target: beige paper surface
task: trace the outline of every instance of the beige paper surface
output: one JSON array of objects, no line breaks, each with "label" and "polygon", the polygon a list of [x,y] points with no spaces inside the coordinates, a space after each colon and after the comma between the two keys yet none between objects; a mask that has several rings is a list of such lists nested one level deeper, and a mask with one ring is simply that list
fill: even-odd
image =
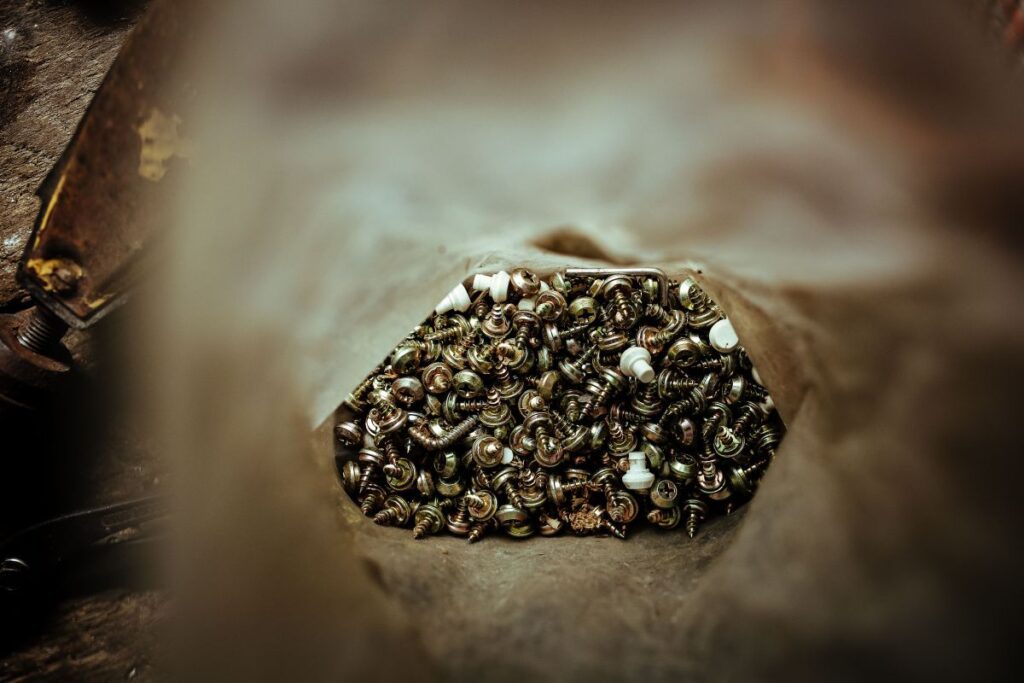
[{"label": "beige paper surface", "polygon": [[[304,678],[411,676],[580,679],[805,677],[839,664],[866,676],[967,670],[999,640],[988,614],[1005,574],[1007,513],[1016,509],[999,409],[1008,390],[997,377],[1019,375],[1021,269],[994,229],[981,239],[933,193],[966,165],[963,139],[1004,129],[1001,94],[979,100],[956,132],[913,111],[873,76],[905,61],[938,70],[948,61],[987,75],[953,43],[868,59],[886,39],[874,30],[904,10],[875,15],[794,3],[718,13],[683,5],[409,5],[401,11],[378,3],[262,3],[260,12],[238,12],[218,36],[216,96],[208,105],[206,139],[182,213],[163,309],[161,418],[182,496],[182,536],[172,558],[182,597],[181,661],[188,675],[266,678],[299,670]],[[461,277],[521,264],[543,271],[607,260],[696,272],[733,321],[791,430],[754,503],[697,539],[648,533],[624,543],[608,539],[420,543],[362,520],[336,487],[327,440],[309,444],[308,432]],[[959,113],[966,86],[949,73],[936,99]],[[944,646],[955,631],[960,649]]]}]

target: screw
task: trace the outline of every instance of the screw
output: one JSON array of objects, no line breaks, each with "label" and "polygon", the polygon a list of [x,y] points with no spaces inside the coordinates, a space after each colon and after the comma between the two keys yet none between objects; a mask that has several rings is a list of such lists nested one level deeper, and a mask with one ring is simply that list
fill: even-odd
[{"label": "screw", "polygon": [[638,316],[637,311],[629,297],[633,290],[632,282],[626,275],[615,275],[605,280],[600,292],[603,298],[610,302],[612,310],[610,317],[612,324],[621,329],[628,329],[634,325]]},{"label": "screw", "polygon": [[442,510],[439,504],[435,503],[426,503],[419,506],[414,515],[414,520],[413,539],[419,539],[423,538],[428,534],[438,534],[444,525],[445,521]]},{"label": "screw", "polygon": [[513,506],[519,509],[525,508],[525,504],[520,492],[516,489],[513,482],[516,477],[516,470],[510,467],[506,467],[498,472],[492,479],[492,484],[495,489],[505,494],[506,497]]},{"label": "screw", "polygon": [[377,512],[373,519],[376,524],[384,526],[402,526],[409,520],[412,514],[412,505],[401,496],[393,495],[387,497],[384,503],[384,507],[381,511]]},{"label": "screw", "polygon": [[656,524],[660,527],[666,529],[672,529],[678,526],[681,520],[682,516],[679,506],[666,509],[662,509],[658,508],[651,511],[647,514],[647,520],[652,523]]},{"label": "screw", "polygon": [[688,535],[691,539],[695,537],[699,524],[704,520],[708,513],[708,506],[704,501],[692,498],[685,501],[683,509],[687,516],[686,521],[686,530]]},{"label": "screw", "polygon": [[490,522],[481,522],[472,524],[466,538],[470,544],[475,543],[481,540],[491,526]]},{"label": "screw", "polygon": [[[728,320],[691,277],[671,285],[679,297],[669,297],[669,280],[651,269],[578,269],[543,280],[524,268],[474,278],[475,299],[461,283],[447,295],[434,316],[413,330],[347,397],[335,433],[340,449],[338,472],[345,490],[380,524],[411,527],[415,539],[444,532],[464,536],[473,544],[495,527],[515,538],[555,535],[566,529],[578,535],[606,533],[622,538],[637,518],[667,530],[683,525],[691,536],[714,509],[724,513],[753,494],[767,466],[771,463],[784,432],[770,396],[761,385]],[[26,322],[21,333],[29,342],[46,335],[45,325]],[[358,449],[356,460],[345,458],[344,449]],[[710,501],[730,501],[714,508]]]}]

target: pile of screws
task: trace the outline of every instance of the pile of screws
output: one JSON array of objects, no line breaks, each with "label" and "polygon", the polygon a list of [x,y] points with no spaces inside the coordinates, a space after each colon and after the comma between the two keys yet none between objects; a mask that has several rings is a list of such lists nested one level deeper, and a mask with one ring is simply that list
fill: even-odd
[{"label": "pile of screws", "polygon": [[418,327],[347,398],[336,428],[339,473],[345,488],[377,524],[412,527],[416,539],[445,530],[474,542],[496,528],[516,538],[561,533],[626,535],[626,529],[640,518],[667,530],[683,525],[692,538],[705,518],[729,512],[752,495],[784,432],[780,419],[728,320],[692,278],[672,282],[657,268],[569,269],[544,281],[526,269],[475,276],[469,288],[460,282],[436,308],[435,315]]}]

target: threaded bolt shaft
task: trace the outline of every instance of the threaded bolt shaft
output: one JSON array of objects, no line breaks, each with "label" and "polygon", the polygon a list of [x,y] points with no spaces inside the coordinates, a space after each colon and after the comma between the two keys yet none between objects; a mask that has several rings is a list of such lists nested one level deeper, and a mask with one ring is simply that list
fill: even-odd
[{"label": "threaded bolt shaft", "polygon": [[40,354],[45,355],[56,347],[67,331],[68,325],[62,320],[39,306],[35,306],[17,333],[17,339],[24,347]]}]

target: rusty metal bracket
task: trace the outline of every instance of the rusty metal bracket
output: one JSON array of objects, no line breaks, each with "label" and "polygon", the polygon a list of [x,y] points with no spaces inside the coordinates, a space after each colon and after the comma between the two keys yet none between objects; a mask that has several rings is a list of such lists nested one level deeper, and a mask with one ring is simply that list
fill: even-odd
[{"label": "rusty metal bracket", "polygon": [[154,235],[162,229],[167,219],[165,202],[192,150],[186,137],[183,110],[191,95],[180,69],[191,23],[185,19],[187,3],[161,1],[152,6],[122,48],[81,121],[72,140],[39,189],[41,209],[18,270],[18,280],[38,302],[70,326],[83,329],[117,306],[125,297],[138,277],[141,259]]}]

